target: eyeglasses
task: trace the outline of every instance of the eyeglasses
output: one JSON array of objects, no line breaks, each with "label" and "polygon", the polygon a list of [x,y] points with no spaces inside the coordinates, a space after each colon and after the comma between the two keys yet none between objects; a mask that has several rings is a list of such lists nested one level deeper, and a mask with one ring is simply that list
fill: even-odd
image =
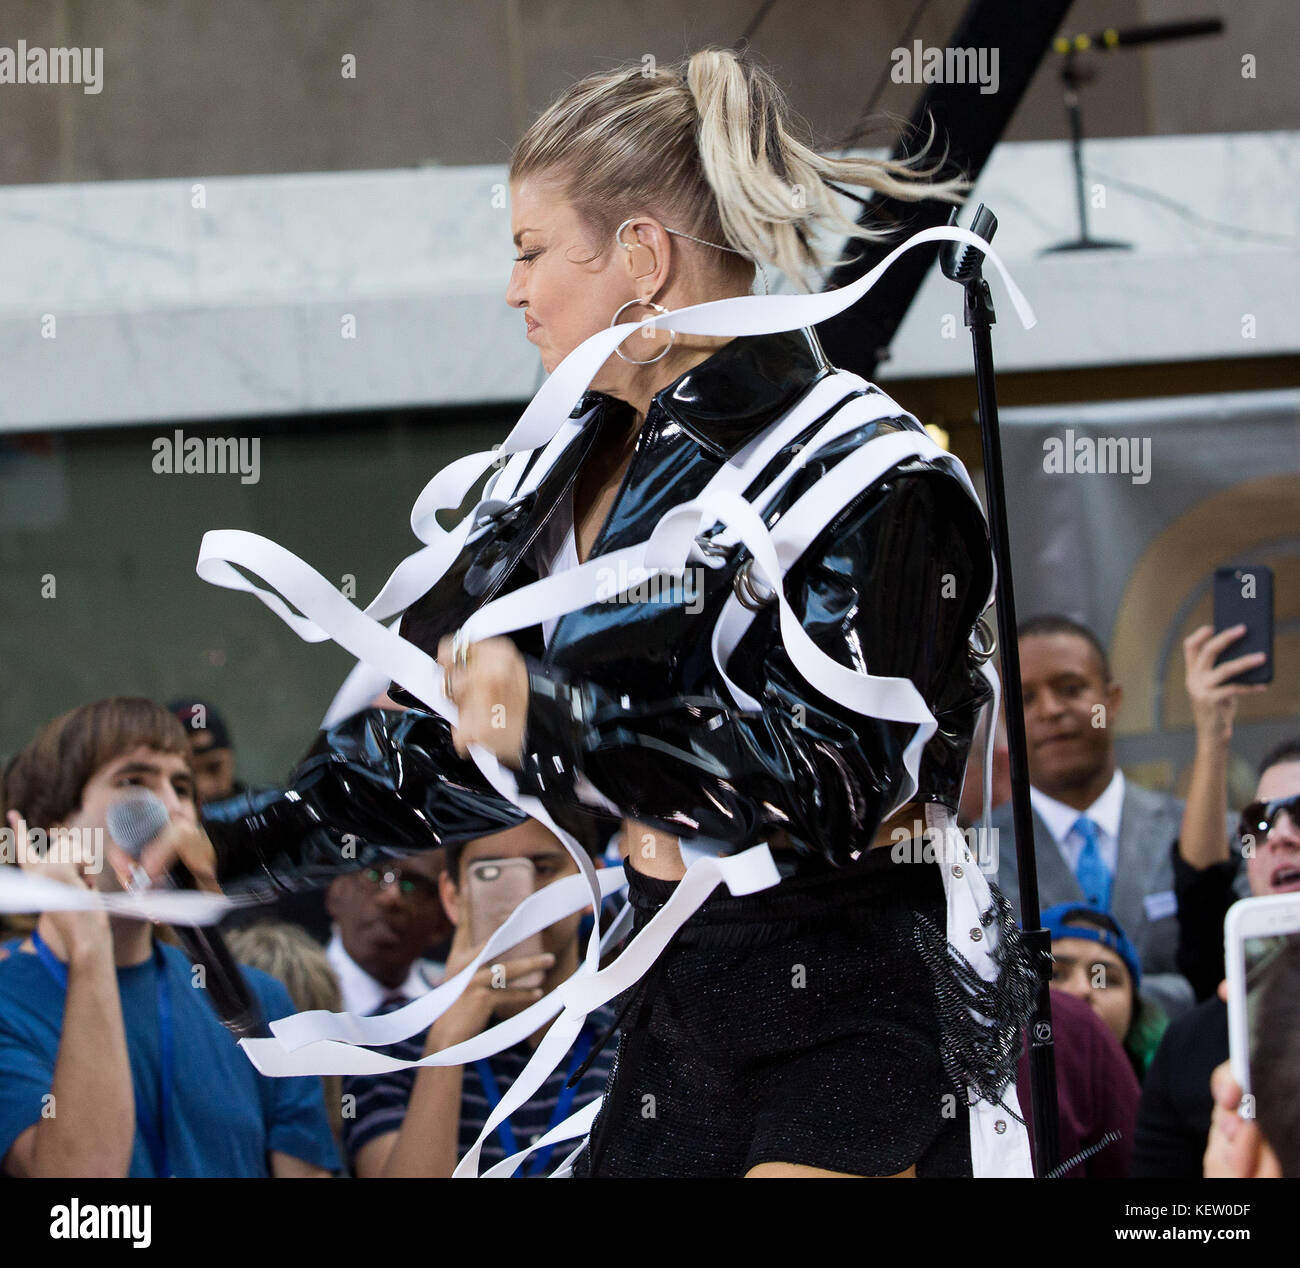
[{"label": "eyeglasses", "polygon": [[1242,838],[1251,837],[1265,838],[1276,825],[1278,817],[1284,812],[1290,815],[1293,823],[1300,827],[1300,795],[1294,795],[1287,798],[1252,802],[1243,810],[1239,826],[1239,834]]},{"label": "eyeglasses", "polygon": [[415,898],[432,901],[438,898],[438,889],[435,882],[424,876],[413,873],[405,873],[389,869],[381,872],[373,867],[362,870],[361,875],[368,885],[381,891],[389,885],[395,884],[401,897],[409,899]]}]

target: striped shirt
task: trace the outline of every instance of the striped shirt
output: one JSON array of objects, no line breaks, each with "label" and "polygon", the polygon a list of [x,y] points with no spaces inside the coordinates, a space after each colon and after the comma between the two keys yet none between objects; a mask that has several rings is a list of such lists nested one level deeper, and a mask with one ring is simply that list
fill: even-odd
[{"label": "striped shirt", "polygon": [[[378,1075],[344,1076],[342,1091],[355,1097],[354,1116],[343,1118],[343,1140],[350,1167],[355,1171],[356,1155],[367,1142],[401,1129],[418,1068]],[[509,1122],[518,1149],[524,1148],[552,1126],[556,1108],[575,1063],[576,1045],[531,1098],[511,1115]],[[463,1157],[477,1139],[497,1100],[485,1087],[476,1062],[464,1066],[457,1157]],[[575,1089],[568,1112],[575,1112],[603,1094],[617,1043],[616,1033],[595,1053]],[[530,1060],[535,1050],[525,1041],[487,1058],[498,1094],[503,1096]],[[593,1010],[584,1025],[593,1047],[601,1041],[615,1020],[615,1013],[607,1005]],[[377,1050],[403,1060],[417,1060],[424,1054],[424,1033]],[[480,1157],[480,1173],[507,1156],[498,1130],[485,1140]],[[558,1142],[545,1169],[553,1170],[578,1142]],[[524,1162],[526,1170],[535,1166],[536,1154]]]}]

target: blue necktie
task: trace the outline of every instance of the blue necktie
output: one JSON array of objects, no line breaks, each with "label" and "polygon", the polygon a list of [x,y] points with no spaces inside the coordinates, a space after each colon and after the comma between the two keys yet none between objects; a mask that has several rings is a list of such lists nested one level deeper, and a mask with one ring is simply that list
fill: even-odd
[{"label": "blue necktie", "polygon": [[1081,815],[1072,827],[1083,840],[1084,844],[1077,861],[1075,870],[1077,879],[1086,901],[1104,911],[1109,911],[1111,883],[1111,874],[1102,856],[1098,825],[1086,815]]}]

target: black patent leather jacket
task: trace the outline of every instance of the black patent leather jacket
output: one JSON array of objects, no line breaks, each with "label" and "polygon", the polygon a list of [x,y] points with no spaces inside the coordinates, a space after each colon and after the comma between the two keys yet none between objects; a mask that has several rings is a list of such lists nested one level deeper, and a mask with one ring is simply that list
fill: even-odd
[{"label": "black patent leather jacket", "polygon": [[[740,549],[719,569],[699,569],[677,602],[601,602],[561,618],[546,645],[539,626],[512,635],[529,665],[531,692],[520,785],[591,850],[602,850],[623,817],[687,838],[712,838],[741,849],[784,829],[806,869],[835,865],[868,844],[899,790],[910,725],[866,718],[819,694],[796,672],[778,639],[776,605],[760,608],[728,664],[729,676],[763,707],[748,713],[733,705],[709,653],[711,628],[748,554]],[[846,666],[913,679],[939,724],[923,754],[916,799],[956,806],[975,718],[989,693],[968,642],[991,589],[991,555],[985,520],[944,460],[911,460],[894,468],[842,509],[786,576],[786,596],[816,644]],[[523,819],[451,746],[448,725],[394,685],[391,694],[417,712],[367,710],[320,736],[283,791],[207,820],[226,885],[298,888],[382,854],[408,852],[498,832]],[[729,457],[792,407],[830,369],[810,331],[736,338],[655,395],[593,557],[645,540],[664,511],[695,496]],[[531,493],[483,520],[445,576],[405,613],[400,633],[429,652],[483,603],[538,578],[536,541],[548,517],[569,491],[583,458],[604,437],[627,432],[629,405],[589,392],[572,416],[600,407]],[[917,424],[900,416],[865,424],[819,452],[789,484],[768,516],[769,524],[831,466],[875,437]],[[754,485],[761,489],[825,417],[779,455]]]}]

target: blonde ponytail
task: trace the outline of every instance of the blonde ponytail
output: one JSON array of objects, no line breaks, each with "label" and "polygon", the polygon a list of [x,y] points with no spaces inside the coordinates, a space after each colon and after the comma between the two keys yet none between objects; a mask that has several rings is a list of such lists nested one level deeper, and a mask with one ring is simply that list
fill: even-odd
[{"label": "blonde ponytail", "polygon": [[611,247],[615,227],[629,215],[654,214],[668,227],[732,249],[733,254],[696,247],[715,269],[749,285],[757,263],[776,267],[800,290],[817,290],[836,256],[821,238],[881,239],[891,232],[861,226],[842,211],[832,181],[911,201],[934,199],[960,204],[971,183],[961,178],[928,181],[942,164],[924,170],[916,167],[935,137],[913,158],[901,161],[826,157],[796,138],[791,113],[779,85],[765,69],[727,48],[706,48],[671,69],[650,68],[642,62],[586,77],[570,87],[530,126],[511,157],[511,182],[537,175],[558,179],[565,195],[592,230],[601,252]]},{"label": "blonde ponytail", "polygon": [[708,49],[689,58],[687,77],[701,116],[697,142],[706,177],[714,193],[725,238],[744,252],[773,264],[796,284],[810,290],[820,285],[820,274],[834,262],[814,240],[818,235],[871,239],[886,237],[889,231],[867,229],[844,214],[830,180],[911,201],[934,198],[959,204],[970,183],[960,179],[925,182],[935,169],[917,172],[913,160],[839,159],[822,156],[794,136],[787,123],[791,114],[780,87],[764,69],[743,62],[730,50]]}]

